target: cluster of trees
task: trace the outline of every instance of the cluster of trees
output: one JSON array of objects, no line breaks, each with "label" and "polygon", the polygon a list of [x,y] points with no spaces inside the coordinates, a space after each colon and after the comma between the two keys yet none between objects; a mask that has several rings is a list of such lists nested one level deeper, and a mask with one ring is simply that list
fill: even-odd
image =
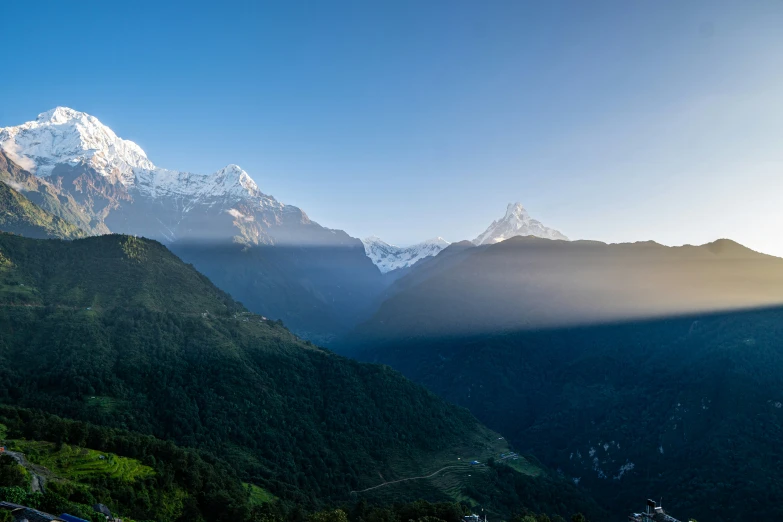
[{"label": "cluster of trees", "polygon": [[[465,516],[476,513],[470,506],[456,502],[447,502],[433,503],[420,500],[411,502],[404,502],[381,505],[376,505],[361,501],[335,508],[326,509],[306,515],[296,507],[290,508],[280,505],[267,506],[259,512],[266,522],[463,522]],[[588,522],[588,518],[581,513],[574,514],[567,518],[556,515],[551,516],[524,508],[519,508],[506,519],[510,522],[567,522]],[[487,515],[489,520],[497,520],[498,514]]]}]

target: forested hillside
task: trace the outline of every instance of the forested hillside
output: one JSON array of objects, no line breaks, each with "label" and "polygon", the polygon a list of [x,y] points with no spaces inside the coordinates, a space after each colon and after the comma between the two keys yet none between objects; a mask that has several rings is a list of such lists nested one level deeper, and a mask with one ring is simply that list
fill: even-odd
[{"label": "forested hillside", "polygon": [[34,204],[22,194],[4,182],[0,181],[0,231],[12,233],[34,238],[50,238],[71,239],[85,236],[86,234],[75,226],[44,210]]},{"label": "forested hillside", "polygon": [[[358,498],[352,493],[389,481],[431,473],[443,466],[442,458],[454,462],[493,452],[499,436],[480,425],[467,410],[454,407],[389,368],[350,361],[297,339],[279,323],[251,314],[157,242],[116,235],[95,237],[70,242],[33,240],[9,235],[0,236],[0,401],[108,426],[131,430],[209,451],[230,463],[246,482],[258,485],[282,500],[309,509]],[[478,501],[498,512],[509,513],[522,503],[539,511],[567,515],[573,511],[600,512],[577,490],[531,462],[527,473],[499,464],[463,473],[456,482],[403,482],[395,492],[395,500],[416,499]]]},{"label": "forested hillside", "polygon": [[783,492],[778,470],[783,461],[780,440],[783,423],[783,308],[675,317],[664,320],[636,321],[602,326],[553,329],[403,342],[364,352],[364,359],[391,365],[443,397],[468,408],[485,424],[507,435],[517,447],[535,454],[546,464],[586,489],[620,518],[637,507],[639,498],[663,498],[668,511],[681,517],[726,522],[745,519],[749,514],[770,520],[783,516],[783,508],[778,500]]},{"label": "forested hillside", "polygon": [[64,512],[97,522],[106,520],[92,508],[97,502],[106,506],[117,516],[138,521],[172,522],[182,520],[219,520],[229,522],[262,519],[262,505],[254,499],[254,487],[242,484],[234,470],[213,455],[179,447],[151,436],[64,419],[48,414],[1,405],[0,410],[0,443],[6,448],[0,459],[0,500],[23,505],[57,514]]}]

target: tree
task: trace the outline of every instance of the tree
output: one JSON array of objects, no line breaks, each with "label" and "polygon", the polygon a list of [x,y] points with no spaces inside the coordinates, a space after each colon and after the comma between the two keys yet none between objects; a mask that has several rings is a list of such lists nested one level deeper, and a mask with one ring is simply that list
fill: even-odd
[{"label": "tree", "polygon": [[11,457],[8,455],[2,455],[0,458],[0,487],[12,487],[16,486],[24,488],[28,487],[30,482],[28,475],[24,469]]},{"label": "tree", "polygon": [[339,509],[331,510],[322,511],[315,513],[308,518],[308,522],[348,522],[348,518],[346,514],[343,510]]}]

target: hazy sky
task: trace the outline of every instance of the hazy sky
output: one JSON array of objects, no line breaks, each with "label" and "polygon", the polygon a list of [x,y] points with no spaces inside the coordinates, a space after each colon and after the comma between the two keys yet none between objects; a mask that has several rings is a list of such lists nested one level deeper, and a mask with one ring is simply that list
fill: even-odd
[{"label": "hazy sky", "polygon": [[401,245],[439,235],[451,240],[472,238],[503,213],[508,202],[520,200],[534,216],[572,237],[617,241],[653,239],[666,244],[700,243],[727,236],[762,251],[783,255],[783,1],[502,1],[414,0],[338,2],[167,3],[159,0],[145,5],[134,2],[12,2],[2,7],[3,80],[0,84],[0,126],[16,125],[60,104],[95,115],[123,137],[138,142],[158,166],[207,173],[234,162],[246,169],[265,192],[304,209],[316,221],[360,237],[374,234]]}]

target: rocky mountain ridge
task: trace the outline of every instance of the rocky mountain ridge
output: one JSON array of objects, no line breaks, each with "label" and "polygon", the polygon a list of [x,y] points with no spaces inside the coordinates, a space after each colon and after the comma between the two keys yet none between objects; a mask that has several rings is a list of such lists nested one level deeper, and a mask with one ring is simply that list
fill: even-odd
[{"label": "rocky mountain ridge", "polygon": [[375,236],[370,236],[362,240],[366,254],[380,270],[383,273],[411,266],[422,259],[436,255],[451,243],[440,237],[430,239],[408,247],[400,247],[390,244]]}]

